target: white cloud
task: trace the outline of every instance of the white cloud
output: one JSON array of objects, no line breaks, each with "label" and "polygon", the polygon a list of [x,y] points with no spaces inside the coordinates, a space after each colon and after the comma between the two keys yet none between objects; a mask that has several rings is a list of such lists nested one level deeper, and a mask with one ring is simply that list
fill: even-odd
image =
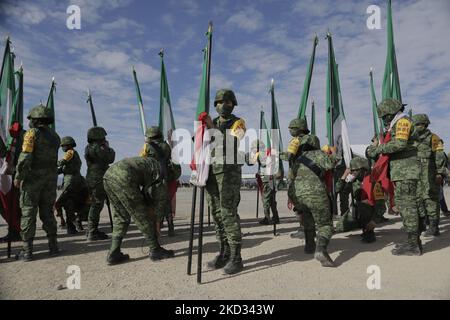
[{"label": "white cloud", "polygon": [[4,16],[14,20],[17,22],[27,25],[36,25],[42,22],[47,16],[44,10],[43,10],[38,6],[33,4],[20,2],[8,2],[0,4],[0,10]]},{"label": "white cloud", "polygon": [[263,24],[263,14],[259,11],[253,8],[249,7],[242,10],[228,18],[227,25],[241,29],[247,32],[253,32],[262,28]]}]

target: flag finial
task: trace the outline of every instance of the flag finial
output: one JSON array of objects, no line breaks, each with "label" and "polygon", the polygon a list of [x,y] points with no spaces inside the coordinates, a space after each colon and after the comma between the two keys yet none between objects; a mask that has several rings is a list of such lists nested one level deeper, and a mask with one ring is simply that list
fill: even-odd
[{"label": "flag finial", "polygon": [[158,54],[162,59],[164,56],[164,48],[161,48]]},{"label": "flag finial", "polygon": [[212,21],[209,21],[208,28],[208,32],[209,34],[212,33],[213,23]]}]

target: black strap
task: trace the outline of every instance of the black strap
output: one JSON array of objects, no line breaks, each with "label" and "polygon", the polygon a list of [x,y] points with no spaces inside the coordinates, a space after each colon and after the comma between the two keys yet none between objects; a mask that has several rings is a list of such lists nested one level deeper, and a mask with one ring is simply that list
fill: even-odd
[{"label": "black strap", "polygon": [[152,141],[151,140],[150,144],[155,150],[157,154],[158,160],[160,164],[160,170],[161,176],[163,179],[167,178],[167,160],[162,150],[158,144],[156,142]]},{"label": "black strap", "polygon": [[320,178],[322,179],[323,177],[323,172],[321,168],[312,160],[308,158],[305,156],[300,156],[296,159],[296,163],[297,162],[304,165]]}]

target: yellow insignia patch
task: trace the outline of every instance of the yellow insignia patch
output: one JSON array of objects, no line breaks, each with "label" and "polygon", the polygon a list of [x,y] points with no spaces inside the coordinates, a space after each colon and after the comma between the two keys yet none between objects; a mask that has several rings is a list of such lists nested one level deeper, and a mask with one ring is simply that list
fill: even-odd
[{"label": "yellow insignia patch", "polygon": [[294,137],[290,142],[287,149],[287,152],[295,155],[296,154],[297,154],[300,144],[300,139],[298,137]]},{"label": "yellow insignia patch", "polygon": [[381,186],[381,183],[377,182],[377,184],[376,182],[373,189],[373,193],[375,201],[382,200],[386,199],[385,198],[384,193]]},{"label": "yellow insignia patch", "polygon": [[22,147],[22,152],[27,153],[32,153],[34,150],[35,134],[33,130],[30,130],[26,132],[24,136],[24,139]]},{"label": "yellow insignia patch", "polygon": [[410,136],[411,131],[411,127],[412,127],[411,123],[408,119],[402,118],[403,119],[398,120],[396,124],[396,129],[395,138],[401,140],[408,140]]},{"label": "yellow insignia patch", "polygon": [[74,152],[73,150],[68,150],[65,154],[63,158],[65,161],[69,161],[73,158]]},{"label": "yellow insignia patch", "polygon": [[242,119],[238,119],[240,120],[235,121],[231,127],[231,135],[237,137],[238,139],[242,139],[244,137],[246,130],[245,121]]},{"label": "yellow insignia patch", "polygon": [[142,148],[140,152],[140,157],[144,157],[144,158],[148,157],[149,150],[148,149],[148,145],[145,143]]},{"label": "yellow insignia patch", "polygon": [[431,143],[432,151],[435,152],[438,150],[439,144],[441,144],[442,145],[442,149],[440,150],[443,150],[443,146],[441,142],[441,141],[440,137],[435,134],[432,135]]}]

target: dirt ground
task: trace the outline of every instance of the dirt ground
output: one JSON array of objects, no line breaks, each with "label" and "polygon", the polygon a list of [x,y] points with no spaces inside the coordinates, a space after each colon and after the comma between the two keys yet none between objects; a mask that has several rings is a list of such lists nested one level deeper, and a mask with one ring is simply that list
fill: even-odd
[{"label": "dirt ground", "polygon": [[[166,248],[175,250],[175,258],[156,262],[150,260],[140,232],[132,224],[124,241],[123,250],[131,256],[130,261],[121,265],[109,266],[105,263],[110,240],[86,244],[85,235],[67,236],[65,230],[59,229],[59,241],[62,254],[55,258],[48,258],[46,238],[39,221],[35,244],[35,261],[25,263],[6,258],[6,244],[0,244],[0,299],[262,299],[450,299],[450,218],[441,217],[441,236],[435,239],[423,239],[425,253],[419,257],[397,257],[390,253],[394,242],[403,240],[406,236],[400,229],[400,217],[388,216],[389,222],[379,226],[377,233],[378,241],[372,244],[361,244],[359,231],[334,235],[328,250],[338,266],[334,268],[322,268],[312,256],[303,253],[303,240],[290,238],[290,234],[299,227],[295,217],[286,207],[286,192],[279,192],[277,200],[282,223],[277,228],[278,235],[274,237],[272,227],[259,225],[255,216],[256,193],[251,191],[241,191],[242,200],[239,209],[242,223],[244,272],[231,276],[224,275],[222,270],[207,270],[206,262],[214,257],[218,248],[212,223],[209,227],[205,218],[202,285],[196,283],[197,257],[195,253],[192,267],[193,275],[186,274],[191,198],[191,189],[181,189],[178,193],[178,206],[175,224],[177,236],[171,238],[167,237],[167,229],[163,229],[162,244]],[[69,274],[65,272],[70,265],[80,266],[81,288],[71,290],[65,287]],[[372,275],[369,266],[379,266],[379,288],[369,289],[367,282]],[[102,213],[101,230],[110,232],[107,212],[105,208]],[[0,235],[6,234],[6,224],[1,220]],[[14,242],[13,253],[18,252],[21,242]],[[450,189],[446,187],[446,196],[450,205]]]}]

